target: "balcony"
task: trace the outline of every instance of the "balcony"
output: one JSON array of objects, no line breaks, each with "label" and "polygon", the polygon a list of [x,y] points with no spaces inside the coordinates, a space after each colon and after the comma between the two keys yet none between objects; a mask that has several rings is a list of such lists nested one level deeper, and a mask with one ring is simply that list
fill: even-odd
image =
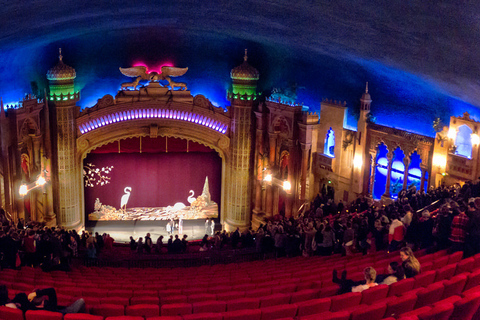
[{"label": "balcony", "polygon": [[446,172],[450,175],[458,177],[467,180],[471,180],[473,177],[473,167],[474,163],[473,160],[467,158],[462,156],[449,153],[447,159],[447,167]]},{"label": "balcony", "polygon": [[318,153],[315,154],[314,162],[315,168],[320,168],[332,172],[333,170],[332,171],[333,166],[334,158],[324,154]]}]

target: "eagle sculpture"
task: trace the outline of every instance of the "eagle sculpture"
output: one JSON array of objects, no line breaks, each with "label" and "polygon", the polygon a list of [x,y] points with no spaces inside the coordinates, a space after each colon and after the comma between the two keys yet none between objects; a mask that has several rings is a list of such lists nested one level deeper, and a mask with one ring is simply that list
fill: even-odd
[{"label": "eagle sculpture", "polygon": [[123,91],[131,86],[135,90],[141,80],[153,81],[157,81],[166,80],[171,89],[180,88],[180,90],[187,90],[186,83],[179,83],[172,81],[170,77],[176,77],[184,75],[188,70],[188,68],[182,68],[163,66],[161,69],[161,73],[153,72],[147,72],[147,67],[143,66],[135,66],[137,67],[123,68],[119,68],[120,72],[124,75],[130,77],[137,77],[133,82],[122,83],[121,87]]}]

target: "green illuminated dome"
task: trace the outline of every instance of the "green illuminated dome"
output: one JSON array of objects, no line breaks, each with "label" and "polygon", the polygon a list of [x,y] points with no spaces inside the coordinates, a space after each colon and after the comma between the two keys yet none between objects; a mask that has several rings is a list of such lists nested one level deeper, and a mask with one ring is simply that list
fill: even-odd
[{"label": "green illuminated dome", "polygon": [[72,80],[76,78],[76,74],[75,69],[67,65],[62,61],[63,57],[61,53],[61,49],[60,48],[59,60],[57,64],[47,72],[47,79],[50,80],[54,81],[61,80]]},{"label": "green illuminated dome", "polygon": [[257,69],[248,64],[247,59],[247,50],[245,50],[244,62],[239,66],[238,66],[231,70],[231,78],[235,80],[258,80],[259,78],[259,73]]}]

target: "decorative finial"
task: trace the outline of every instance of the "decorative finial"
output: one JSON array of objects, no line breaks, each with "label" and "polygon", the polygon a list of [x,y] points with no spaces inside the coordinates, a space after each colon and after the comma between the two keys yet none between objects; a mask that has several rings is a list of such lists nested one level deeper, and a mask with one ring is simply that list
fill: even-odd
[{"label": "decorative finial", "polygon": [[247,51],[247,49],[245,49],[244,61],[246,62],[248,58]]},{"label": "decorative finial", "polygon": [[366,83],[366,91],[364,92],[368,93],[368,80]]},{"label": "decorative finial", "polygon": [[61,62],[63,58],[62,54],[62,51],[60,47],[59,50],[59,59]]}]

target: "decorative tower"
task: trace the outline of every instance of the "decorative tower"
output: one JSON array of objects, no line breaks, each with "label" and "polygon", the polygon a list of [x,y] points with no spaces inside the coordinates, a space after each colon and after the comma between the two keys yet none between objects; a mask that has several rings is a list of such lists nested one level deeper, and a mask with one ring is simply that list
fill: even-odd
[{"label": "decorative tower", "polygon": [[60,48],[59,53],[59,60],[56,66],[50,69],[47,74],[47,78],[49,81],[49,94],[48,99],[54,108],[54,114],[56,122],[56,148],[57,152],[54,166],[56,175],[55,186],[57,192],[58,198],[54,200],[55,204],[54,208],[57,214],[57,223],[66,227],[75,227],[81,222],[80,205],[81,201],[79,187],[77,182],[80,174],[79,167],[76,162],[76,130],[75,119],[76,103],[79,99],[79,93],[74,91],[74,80],[76,77],[75,69],[63,63],[63,58]]},{"label": "decorative tower", "polygon": [[357,134],[354,152],[353,167],[352,192],[359,195],[368,191],[368,178],[367,180],[368,174],[367,169],[369,166],[370,157],[369,156],[369,150],[367,150],[367,129],[368,121],[367,123],[368,114],[370,113],[371,97],[368,91],[368,83],[367,81],[365,91],[360,99],[361,104],[360,109],[360,114],[357,126]]},{"label": "decorative tower", "polygon": [[228,231],[232,231],[239,227],[243,229],[249,226],[251,219],[251,185],[250,181],[251,167],[252,141],[252,110],[257,97],[256,92],[257,82],[259,78],[259,72],[253,67],[248,64],[247,50],[245,50],[244,62],[239,66],[231,70],[232,87],[232,91],[228,93],[228,97],[231,103],[231,156],[228,162],[228,178],[227,182],[231,185],[229,193],[226,198],[226,212],[225,227]]}]

